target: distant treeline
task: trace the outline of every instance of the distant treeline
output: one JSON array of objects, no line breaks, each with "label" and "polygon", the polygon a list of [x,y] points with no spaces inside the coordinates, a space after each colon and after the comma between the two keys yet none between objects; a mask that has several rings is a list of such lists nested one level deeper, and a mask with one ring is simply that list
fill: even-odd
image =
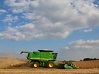
[{"label": "distant treeline", "polygon": [[99,60],[99,59],[95,58],[84,58],[83,61],[94,60]]}]

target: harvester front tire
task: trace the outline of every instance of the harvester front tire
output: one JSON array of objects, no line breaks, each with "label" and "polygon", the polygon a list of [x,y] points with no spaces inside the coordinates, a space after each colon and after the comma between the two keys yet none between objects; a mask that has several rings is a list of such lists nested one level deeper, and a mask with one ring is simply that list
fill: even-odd
[{"label": "harvester front tire", "polygon": [[39,67],[39,63],[37,62],[35,62],[32,64],[33,68],[38,68]]},{"label": "harvester front tire", "polygon": [[54,62],[50,61],[47,63],[47,68],[54,68]]}]

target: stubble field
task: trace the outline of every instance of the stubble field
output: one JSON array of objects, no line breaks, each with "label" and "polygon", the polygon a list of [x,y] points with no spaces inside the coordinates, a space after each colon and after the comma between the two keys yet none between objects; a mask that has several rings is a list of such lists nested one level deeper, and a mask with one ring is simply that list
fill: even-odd
[{"label": "stubble field", "polygon": [[72,62],[80,68],[78,69],[57,69],[53,68],[55,69],[43,68],[32,68],[27,64],[27,60],[18,59],[14,58],[0,58],[0,74],[99,74],[99,60],[93,61],[84,61]]}]

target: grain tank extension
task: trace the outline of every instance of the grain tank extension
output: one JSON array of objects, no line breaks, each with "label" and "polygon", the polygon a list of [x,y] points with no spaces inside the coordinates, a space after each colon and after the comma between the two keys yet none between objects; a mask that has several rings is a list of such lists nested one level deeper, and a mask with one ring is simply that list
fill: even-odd
[{"label": "grain tank extension", "polygon": [[40,66],[51,68],[53,68],[55,66],[54,61],[56,60],[57,56],[58,53],[55,53],[51,50],[37,50],[39,51],[32,52],[22,51],[21,54],[23,53],[27,53],[28,55],[27,54],[27,59],[30,60],[30,64],[35,68],[39,67]]}]

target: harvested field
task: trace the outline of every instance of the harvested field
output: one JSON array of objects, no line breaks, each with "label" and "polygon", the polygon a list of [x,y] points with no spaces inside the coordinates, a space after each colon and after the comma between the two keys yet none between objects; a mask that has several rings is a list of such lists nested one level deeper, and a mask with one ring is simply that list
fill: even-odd
[{"label": "harvested field", "polygon": [[16,58],[11,58],[5,57],[7,58],[0,58],[0,66],[1,70],[3,67],[4,69],[7,68],[19,65],[26,64],[27,60],[24,60]]},{"label": "harvested field", "polygon": [[46,68],[42,69],[44,68],[39,69],[41,68],[36,69],[32,68],[34,69],[0,69],[0,74],[99,74],[99,69],[44,69]]},{"label": "harvested field", "polygon": [[[41,68],[32,68],[27,64],[27,60],[23,60],[15,58],[0,58],[0,74],[99,74],[99,60],[93,61],[86,61],[72,62],[75,64],[80,68],[82,69],[59,69],[53,68],[55,69],[43,68],[39,67]],[[89,68],[91,69],[86,69]],[[91,65],[92,63],[92,67]],[[84,64],[85,63],[87,64]]]}]

